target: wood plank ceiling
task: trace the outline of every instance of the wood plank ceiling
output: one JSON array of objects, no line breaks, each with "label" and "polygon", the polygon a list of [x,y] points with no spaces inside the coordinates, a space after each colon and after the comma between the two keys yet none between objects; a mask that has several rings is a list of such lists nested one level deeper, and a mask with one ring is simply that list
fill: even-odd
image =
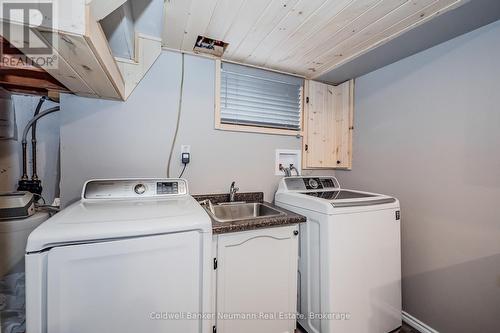
[{"label": "wood plank ceiling", "polygon": [[188,51],[192,51],[198,34],[229,43],[222,59],[298,74],[308,78],[315,78],[328,72],[438,15],[461,5],[470,0],[167,0],[165,4],[165,25],[163,35],[163,43],[166,48]]}]

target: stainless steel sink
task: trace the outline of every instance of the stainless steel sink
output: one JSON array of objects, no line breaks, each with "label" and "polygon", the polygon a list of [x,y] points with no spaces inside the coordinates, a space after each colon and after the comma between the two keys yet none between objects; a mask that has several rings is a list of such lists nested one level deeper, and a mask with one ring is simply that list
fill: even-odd
[{"label": "stainless steel sink", "polygon": [[210,207],[205,207],[208,213],[218,222],[230,222],[251,219],[270,217],[284,215],[285,213],[278,210],[265,204],[261,203],[236,203],[232,204],[215,205]]}]

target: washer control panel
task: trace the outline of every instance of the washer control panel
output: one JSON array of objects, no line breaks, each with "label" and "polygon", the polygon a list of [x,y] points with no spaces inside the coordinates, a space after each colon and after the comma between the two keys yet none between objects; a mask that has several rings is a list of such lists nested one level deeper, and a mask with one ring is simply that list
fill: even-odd
[{"label": "washer control panel", "polygon": [[288,190],[293,191],[316,190],[323,190],[336,188],[340,187],[337,180],[333,177],[320,176],[318,177],[289,177],[284,180]]},{"label": "washer control panel", "polygon": [[178,194],[179,192],[179,186],[180,186],[178,182],[157,182],[156,184],[157,190],[157,194]]},{"label": "washer control panel", "polygon": [[188,191],[187,181],[183,179],[103,179],[101,180],[92,180],[87,182],[84,187],[82,195],[82,199],[121,199],[147,197],[167,197],[187,195]]}]

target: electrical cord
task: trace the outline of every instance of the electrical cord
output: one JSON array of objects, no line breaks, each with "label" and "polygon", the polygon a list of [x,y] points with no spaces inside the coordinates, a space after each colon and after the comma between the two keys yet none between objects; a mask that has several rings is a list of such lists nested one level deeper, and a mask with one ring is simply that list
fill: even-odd
[{"label": "electrical cord", "polygon": [[179,96],[178,111],[176,127],[171,147],[167,164],[167,178],[170,178],[170,167],[171,161],[177,138],[180,122],[182,106],[183,93],[184,85],[184,73],[185,69],[184,60],[184,53],[182,53],[181,56],[181,78]]},{"label": "electrical cord", "polygon": [[60,211],[60,207],[48,205],[38,205],[36,206],[37,210],[44,211],[51,213],[56,213]]},{"label": "electrical cord", "polygon": [[42,200],[44,206],[46,203],[46,201],[43,196],[37,193],[33,193],[34,196],[37,197],[38,197],[37,202],[40,200]]},{"label": "electrical cord", "polygon": [[178,178],[181,178],[182,177],[187,166],[187,162],[186,164],[185,162],[181,173],[180,174]]}]

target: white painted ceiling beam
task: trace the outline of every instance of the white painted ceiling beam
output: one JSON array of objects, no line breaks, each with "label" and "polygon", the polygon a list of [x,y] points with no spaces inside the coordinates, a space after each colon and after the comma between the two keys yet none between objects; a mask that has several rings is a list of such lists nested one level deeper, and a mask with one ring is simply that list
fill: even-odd
[{"label": "white painted ceiling beam", "polygon": [[124,4],[128,0],[87,0],[87,5],[89,5],[91,9],[93,16],[98,22],[110,14],[115,10]]},{"label": "white painted ceiling beam", "polygon": [[[72,92],[78,95],[101,98],[122,100],[127,99],[129,95],[149,69],[161,52],[161,29],[163,25],[163,0],[128,0],[127,6],[122,8],[126,13],[114,12],[124,4],[127,0],[54,0],[53,5],[55,14],[50,21],[42,26],[30,25],[30,29],[40,42],[44,42],[52,48],[53,58],[58,61],[57,65],[51,66],[48,62],[40,66],[48,73],[54,77]],[[119,31],[115,31],[110,27],[109,36],[120,36],[122,32],[127,35],[125,39],[133,39],[132,43],[125,41],[123,46],[129,51],[122,54],[129,58],[124,62],[121,58],[118,65],[112,47],[115,51],[122,47],[121,42],[124,38],[111,38],[111,45],[100,23],[107,19],[111,13],[118,13],[118,22],[123,18],[129,21],[124,24],[117,25]],[[10,22],[17,33],[7,37],[14,44],[24,42],[15,40],[16,36],[23,36],[24,22]],[[129,52],[133,46],[134,52]]]}]

